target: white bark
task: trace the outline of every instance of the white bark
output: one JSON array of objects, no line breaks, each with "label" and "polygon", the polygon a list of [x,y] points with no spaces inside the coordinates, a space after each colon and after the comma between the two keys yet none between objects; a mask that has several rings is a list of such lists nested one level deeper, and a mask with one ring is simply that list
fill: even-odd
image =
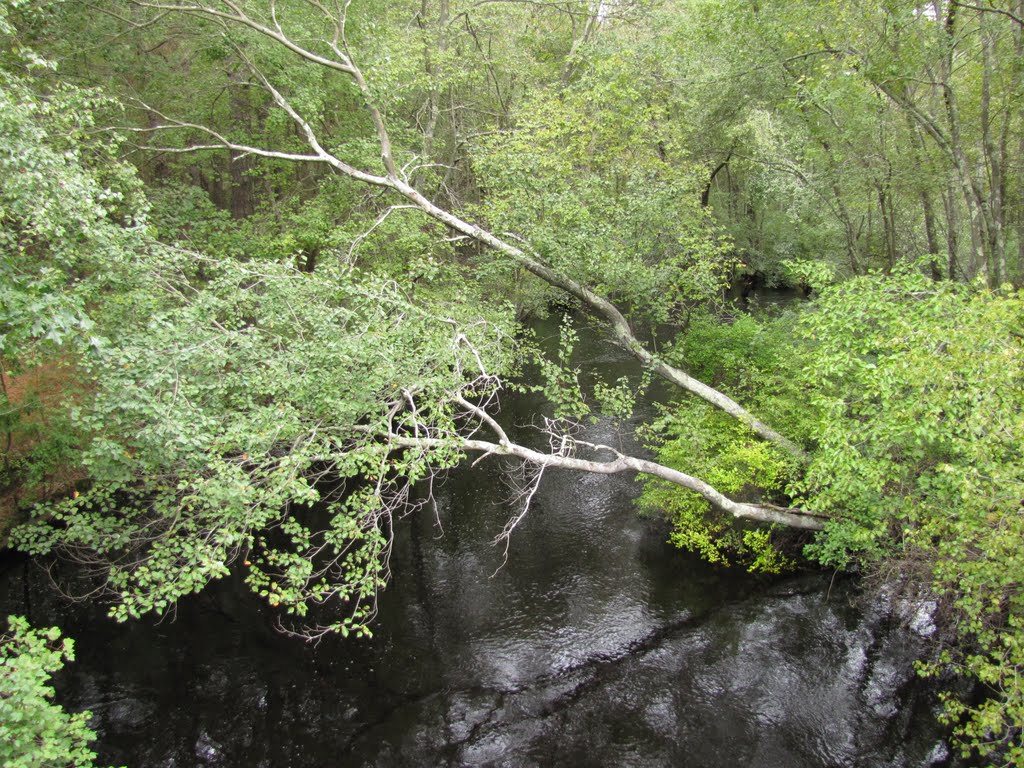
[{"label": "white bark", "polygon": [[284,33],[270,4],[274,26],[269,26],[248,14],[237,0],[222,0],[221,4],[148,2],[134,0],[133,4],[162,12],[179,12],[243,26],[279,43],[306,60],[350,76],[360,92],[364,105],[370,114],[379,143],[384,174],[375,174],[353,167],[326,150],[309,124],[263,74],[253,67],[254,72],[279,106],[295,121],[313,151],[312,155],[300,156],[238,145],[206,127],[172,121],[158,128],[193,128],[210,135],[228,149],[266,156],[326,163],[342,174],[361,182],[392,189],[412,203],[426,215],[500,253],[545,282],[566,292],[580,301],[592,312],[608,322],[617,341],[642,364],[662,377],[741,421],[762,438],[778,446],[798,460],[805,461],[807,457],[800,447],[750,413],[733,399],[662,360],[647,349],[634,334],[626,318],[614,304],[567,275],[553,269],[533,254],[435,204],[419,191],[396,165],[386,124],[361,70],[349,52],[345,36],[345,14],[348,2],[335,13],[314,0],[309,3],[321,11],[336,30],[329,45],[336,58],[329,59],[296,43]]},{"label": "white bark", "polygon": [[704,481],[658,463],[625,455],[605,445],[590,446],[598,451],[610,453],[614,457],[609,461],[588,460],[560,454],[539,452],[504,439],[497,443],[478,439],[465,438],[443,439],[392,434],[387,436],[388,443],[396,447],[415,448],[449,447],[453,444],[464,451],[516,457],[542,468],[559,468],[598,474],[614,474],[633,472],[651,475],[697,493],[717,508],[736,518],[812,531],[822,530],[827,519],[814,513],[798,509],[777,507],[773,505],[744,503],[732,500]]}]

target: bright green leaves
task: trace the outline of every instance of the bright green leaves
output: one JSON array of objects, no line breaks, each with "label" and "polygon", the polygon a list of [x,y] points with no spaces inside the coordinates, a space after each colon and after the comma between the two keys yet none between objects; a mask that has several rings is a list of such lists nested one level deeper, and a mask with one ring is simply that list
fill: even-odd
[{"label": "bright green leaves", "polygon": [[58,405],[78,387],[74,357],[98,355],[107,343],[95,312],[112,285],[109,274],[120,272],[125,256],[141,246],[143,214],[135,172],[115,159],[120,145],[116,137],[96,131],[94,115],[112,103],[95,92],[52,81],[52,70],[24,46],[23,34],[13,29],[6,21],[33,22],[45,20],[52,3],[17,3],[0,5],[4,25],[0,32],[0,366],[4,393],[0,397],[0,426],[5,431],[3,453],[4,485],[29,484],[25,500],[32,500],[36,487],[53,480],[56,472],[67,470],[76,439]]},{"label": "bright green leaves", "polygon": [[[319,204],[291,210],[287,236],[248,238],[193,195],[172,212],[163,204],[157,223],[169,236],[218,251],[218,257],[154,244],[138,210],[130,207],[137,181],[86,137],[99,101],[86,92],[57,88],[44,99],[18,78],[8,77],[3,83],[0,197],[4,239],[0,317],[5,370],[30,364],[59,343],[74,362],[81,392],[65,391],[64,460],[87,480],[76,492],[38,507],[36,523],[19,528],[15,541],[29,553],[68,552],[107,571],[104,586],[118,598],[112,614],[119,620],[171,609],[175,601],[228,574],[234,563],[246,562],[251,586],[284,613],[304,622],[314,606],[331,603],[316,620],[342,632],[363,627],[370,616],[390,533],[387,522],[402,489],[457,461],[459,453],[445,442],[430,451],[393,453],[377,437],[395,430],[422,428],[438,439],[453,435],[450,396],[478,375],[509,371],[517,353],[506,308],[471,308],[462,300],[432,289],[439,268],[424,251],[432,240],[409,218],[374,246],[424,257],[415,274],[421,289],[416,305],[389,277],[403,270],[382,268],[385,277],[371,277],[341,258],[339,233],[325,207],[351,190],[330,184]],[[337,485],[336,496],[322,503],[317,480],[327,478]],[[421,409],[412,418],[403,409],[415,398]],[[311,258],[318,251],[323,256],[314,273]],[[360,487],[370,477],[372,493]]]},{"label": "bright green leaves", "polygon": [[950,503],[958,505],[978,493],[976,472],[985,477],[998,467],[1001,473],[1016,460],[1020,420],[1015,414],[1021,401],[1019,331],[1019,299],[967,291],[952,284],[937,284],[907,273],[893,278],[872,277],[855,280],[829,293],[806,320],[805,331],[814,349],[805,375],[816,383],[814,398],[823,413],[818,449],[805,484],[822,511],[839,510],[847,520],[862,518],[874,537],[889,535],[879,521],[925,518],[948,514]]},{"label": "bright green leaves", "polygon": [[[768,416],[773,423],[785,424],[789,435],[806,442],[813,429],[814,420],[797,377],[800,355],[792,343],[794,316],[789,314],[773,319],[742,315],[727,324],[705,315],[695,315],[688,331],[667,350],[666,358],[735,398],[754,403],[758,413]],[[745,425],[703,403],[686,400],[666,408],[663,416],[643,431],[657,451],[658,462],[704,479],[731,498],[755,502],[785,501],[789,483],[800,474],[791,457],[758,439]],[[648,511],[665,514],[673,524],[672,542],[717,563],[740,563],[752,570],[778,571],[787,567],[787,560],[775,546],[770,533],[738,527],[731,518],[715,510],[699,496],[657,480],[645,480],[641,506]]]},{"label": "bright green leaves", "polygon": [[61,639],[59,630],[55,627],[37,630],[31,628],[23,617],[9,616],[8,621],[10,632],[0,636],[0,762],[9,768],[63,768],[67,766],[92,766],[96,756],[89,746],[96,736],[88,727],[90,713],[85,712],[69,715],[53,702],[54,690],[49,683],[51,676],[63,668],[64,661],[74,661],[74,645],[71,639]]},{"label": "bright green leaves", "polygon": [[889,277],[873,276],[851,281],[826,293],[803,325],[812,350],[805,376],[814,383],[811,400],[822,414],[818,446],[802,484],[808,506],[834,515],[836,520],[809,552],[825,563],[844,565],[854,557],[881,556],[930,564],[935,591],[952,607],[964,654],[956,658],[958,668],[990,688],[994,698],[974,707],[948,699],[952,720],[962,717],[961,735],[984,755],[1005,747],[1011,763],[1020,759],[1019,725],[1024,715],[1022,632],[1024,562],[1021,558],[1024,523],[1020,505],[1024,495],[1024,415],[1024,297],[1015,293],[998,294],[934,282],[906,272]]},{"label": "bright green leaves", "polygon": [[579,337],[566,316],[560,326],[559,341],[557,359],[553,360],[543,355],[538,356],[540,371],[545,383],[543,389],[546,398],[553,406],[555,420],[580,421],[590,413],[590,408],[585,401],[579,382],[579,367],[572,367],[572,354]]},{"label": "bright green leaves", "polygon": [[[658,435],[658,461],[703,479],[730,498],[755,501],[778,494],[793,474],[792,462],[770,445],[760,441],[744,426],[704,404],[687,403],[679,405],[649,428],[648,434]],[[741,563],[749,569],[777,572],[789,566],[787,559],[773,548],[769,532],[739,528],[730,517],[715,510],[700,496],[660,480],[645,480],[640,506],[647,511],[667,516],[674,526],[670,540],[676,546],[698,553],[710,562],[726,564]]]},{"label": "bright green leaves", "polygon": [[132,192],[130,182],[122,189],[106,187],[120,171],[100,171],[88,167],[97,158],[81,138],[82,132],[91,126],[91,112],[97,101],[95,95],[69,88],[58,89],[44,100],[23,82],[0,71],[0,261],[0,352],[7,366],[26,363],[38,342],[51,349],[76,336],[85,343],[93,326],[85,311],[92,289],[89,279],[102,262],[118,259],[133,238],[133,231],[110,221],[124,213],[122,203]]},{"label": "bright green leaves", "polygon": [[[1024,485],[1024,296],[1014,292],[995,293],[932,280],[908,268],[857,278],[828,289],[802,312],[796,327],[788,315],[768,322],[742,316],[727,326],[698,318],[668,355],[731,394],[748,399],[812,448],[807,466],[793,467],[736,423],[704,406],[685,403],[675,406],[655,425],[659,461],[703,478],[736,499],[778,499],[830,517],[825,530],[804,554],[834,568],[883,562],[909,580],[924,580],[947,608],[961,648],[927,669],[936,673],[952,668],[980,682],[992,695],[978,704],[946,697],[949,720],[957,724],[965,749],[1020,761],[1019,724],[1024,716],[1024,606],[1021,503]],[[709,509],[698,497],[649,480],[640,501],[646,509],[667,513],[674,524],[672,542],[716,562],[738,562],[772,571],[782,564],[766,531],[741,530]]]}]

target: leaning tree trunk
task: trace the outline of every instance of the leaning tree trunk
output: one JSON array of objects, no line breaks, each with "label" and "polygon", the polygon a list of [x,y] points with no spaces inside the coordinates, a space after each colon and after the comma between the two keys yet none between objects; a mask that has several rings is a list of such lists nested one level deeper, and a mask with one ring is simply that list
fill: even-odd
[{"label": "leaning tree trunk", "polygon": [[195,145],[180,151],[192,151],[225,148],[250,155],[327,164],[337,172],[356,181],[392,190],[402,196],[418,210],[460,234],[485,246],[544,281],[578,299],[588,310],[606,321],[617,341],[648,369],[739,420],[764,439],[776,445],[799,461],[806,461],[806,455],[799,446],[751,414],[733,399],[662,360],[640,342],[626,318],[614,304],[571,277],[548,266],[526,245],[518,246],[434,203],[411,183],[395,161],[390,134],[371,88],[348,49],[345,34],[345,10],[339,9],[336,17],[323,4],[314,4],[335,27],[334,39],[328,43],[329,55],[306,48],[285,33],[279,24],[270,27],[247,13],[243,5],[227,2],[223,7],[210,5],[184,5],[136,0],[138,5],[161,12],[183,13],[247,28],[281,45],[307,61],[348,76],[358,90],[372,123],[379,147],[383,174],[355,167],[326,149],[311,125],[251,61],[245,61],[275,102],[297,125],[313,154],[278,151],[238,144],[207,126],[171,121],[164,127],[204,132],[217,142],[212,145]]}]

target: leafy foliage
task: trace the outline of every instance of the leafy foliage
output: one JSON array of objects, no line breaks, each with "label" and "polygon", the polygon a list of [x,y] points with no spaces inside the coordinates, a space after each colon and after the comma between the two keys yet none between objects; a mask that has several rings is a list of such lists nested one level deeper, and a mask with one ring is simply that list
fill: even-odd
[{"label": "leafy foliage", "polygon": [[[654,425],[659,461],[708,479],[733,495],[772,495],[830,516],[824,532],[805,551],[806,556],[828,567],[898,567],[900,562],[916,564],[903,577],[923,579],[946,606],[959,642],[922,670],[935,674],[952,668],[980,682],[991,694],[979,704],[946,697],[948,718],[958,726],[965,748],[1013,762],[1020,760],[1022,614],[1020,541],[1024,538],[1022,455],[1024,440],[1023,296],[1013,292],[998,293],[932,280],[910,267],[887,276],[876,274],[850,280],[827,290],[802,314],[795,328],[787,317],[772,321],[742,318],[727,326],[700,319],[674,353],[718,386],[759,401],[760,410],[787,419],[814,449],[806,467],[788,465],[739,425],[702,406],[687,402],[675,405]],[[672,541],[717,562],[742,561],[760,569],[781,564],[766,555],[764,531],[755,539],[708,508],[699,498],[648,480],[641,501],[644,508],[666,512],[674,522]]]},{"label": "leafy foliage", "polygon": [[[732,498],[760,501],[759,496],[777,494],[791,475],[792,467],[777,451],[754,438],[746,427],[704,406],[692,404],[675,408],[649,428],[659,436],[658,461],[702,478]],[[668,516],[673,525],[670,541],[678,547],[698,553],[708,561],[727,565],[737,561],[752,571],[778,572],[789,567],[792,562],[772,545],[770,534],[754,529],[740,527],[728,516],[716,511],[701,497],[660,480],[646,480],[640,501],[641,509]]]},{"label": "leafy foliage", "polygon": [[[97,349],[105,342],[91,313],[100,296],[107,266],[119,263],[137,247],[143,236],[145,210],[134,169],[117,161],[119,142],[95,132],[95,111],[109,107],[112,102],[94,90],[79,89],[52,79],[53,65],[19,41],[8,15],[14,13],[33,22],[48,15],[51,4],[14,3],[0,4],[0,161],[0,382],[0,418],[6,437],[4,452],[4,485],[23,477],[36,483],[67,460],[71,445],[63,418],[46,412],[46,430],[40,430],[41,402],[30,397],[12,401],[7,387],[10,377],[47,365],[63,368],[69,391],[74,378],[69,363],[74,354]],[[33,445],[32,451],[13,456],[7,451],[15,441]]]},{"label": "leafy foliage", "polygon": [[994,697],[977,706],[949,700],[951,717],[969,716],[960,733],[984,755],[1003,748],[1009,762],[1021,760],[1020,725],[1024,720],[1024,689],[1021,684],[1024,603],[1021,598],[1024,477],[1021,448],[1024,443],[1024,334],[1024,295],[973,290],[950,283],[934,283],[908,270],[892,277],[868,276],[829,291],[803,325],[813,349],[806,374],[817,383],[812,398],[822,415],[818,449],[799,487],[810,505],[833,514],[835,521],[808,553],[826,564],[845,565],[855,558],[922,554],[931,564],[935,590],[951,605],[962,644],[960,653],[948,652],[944,658],[988,688]]},{"label": "leafy foliage", "polygon": [[545,356],[539,356],[540,373],[544,381],[543,391],[547,400],[554,406],[554,419],[578,421],[590,414],[590,406],[586,403],[579,381],[580,368],[572,365],[573,352],[579,339],[569,317],[565,316],[559,327],[559,343],[555,359]]},{"label": "leafy foliage", "polygon": [[[443,444],[419,451],[395,452],[375,436],[414,425],[439,440],[454,433],[450,396],[483,373],[510,371],[516,353],[507,308],[481,309],[431,290],[434,270],[414,304],[393,280],[369,275],[338,259],[326,260],[312,273],[296,268],[292,248],[267,249],[256,258],[231,259],[163,245],[152,240],[133,172],[115,158],[116,142],[94,152],[87,134],[99,97],[68,86],[40,92],[41,82],[10,76],[4,81],[3,228],[3,268],[14,278],[3,286],[4,367],[28,366],[50,346],[73,356],[84,397],[67,397],[61,446],[88,480],[67,496],[37,505],[34,522],[17,529],[13,541],[34,554],[63,550],[109,570],[102,581],[118,600],[111,612],[120,619],[169,610],[176,600],[227,574],[234,562],[244,562],[251,588],[301,623],[313,606],[333,601],[326,627],[342,632],[365,631],[389,546],[391,505],[409,486],[458,461],[458,451]],[[174,218],[163,213],[161,225],[184,238],[189,215],[216,221],[200,201]],[[203,247],[223,246],[232,232],[223,221],[196,236]],[[321,498],[316,479],[326,477],[341,484],[330,498]],[[423,409],[411,416],[402,409],[414,397]]]},{"label": "leafy foliage", "polygon": [[[72,361],[59,423],[13,480],[39,481],[47,464],[72,463],[89,481],[42,506],[18,539],[30,552],[70,551],[108,566],[119,619],[162,610],[238,565],[253,590],[300,621],[334,598],[326,629],[364,632],[388,552],[388,513],[411,485],[456,462],[454,397],[489,399],[526,347],[515,339],[514,314],[545,310],[553,292],[475,244],[388,206],[393,201],[344,178],[238,152],[200,156],[183,150],[211,134],[181,125],[134,170],[119,159],[124,143],[96,125],[130,122],[145,136],[158,116],[135,99],[239,141],[289,152],[307,152],[303,133],[261,84],[275,82],[327,147],[356,166],[379,173],[382,157],[363,92],[388,123],[397,164],[422,194],[489,226],[563,274],[620,303],[634,323],[686,328],[660,355],[733,397],[808,449],[808,464],[799,466],[717,411],[686,401],[670,406],[647,432],[661,459],[741,499],[804,505],[831,520],[806,554],[829,567],[921,561],[957,623],[961,643],[930,670],[955,665],[994,691],[984,703],[947,702],[968,745],[1011,762],[1021,762],[1021,383],[1021,297],[999,282],[1022,275],[1021,97],[1024,27],[1003,7],[947,4],[943,20],[911,3],[842,4],[676,0],[665,3],[352,3],[346,35],[368,83],[364,93],[346,74],[306,65],[268,37],[187,14],[149,18],[135,6],[0,1],[0,358],[5,376],[60,358]],[[714,560],[774,571],[787,565],[771,531],[737,528],[689,493],[651,481],[641,503],[671,516],[674,542]],[[749,278],[813,288],[821,297],[796,315],[722,320],[721,294],[738,266]],[[553,356],[539,363],[541,384],[561,418],[587,416],[568,323]],[[323,54],[330,51],[330,25],[301,0],[245,7]],[[596,386],[598,407],[621,418],[633,405],[628,380]],[[396,451],[378,436],[411,433],[433,440],[429,450]],[[10,434],[30,427],[4,396],[0,426]],[[977,276],[997,291],[985,292],[952,281]],[[125,96],[127,110],[94,87]]]},{"label": "leafy foliage", "polygon": [[65,662],[74,660],[74,644],[70,638],[61,639],[58,628],[32,629],[22,616],[9,616],[9,633],[0,637],[0,760],[10,768],[62,768],[66,766],[93,766],[96,755],[88,746],[97,736],[88,727],[90,712],[69,714],[53,702],[54,690],[49,683],[51,676],[62,669]]},{"label": "leafy foliage", "polygon": [[[791,341],[795,317],[787,314],[773,319],[742,315],[726,325],[708,314],[694,316],[689,329],[665,355],[723,391],[755,401],[760,412],[791,426],[791,434],[807,441],[814,430],[813,412],[807,409],[802,387],[796,376],[799,366]],[[800,473],[792,458],[760,440],[741,423],[702,403],[683,401],[665,408],[661,417],[643,430],[657,450],[659,462],[703,478],[732,497],[754,501],[784,501],[787,486]],[[680,491],[659,480],[645,480],[640,505],[646,510],[667,515],[673,524],[672,543],[723,564],[738,562],[753,570],[777,572],[791,562],[765,533],[738,527],[732,519],[715,510],[696,494]]]},{"label": "leafy foliage", "polygon": [[[383,512],[381,495],[352,489],[326,502],[327,530],[318,529],[306,508],[321,500],[311,478],[322,474],[339,479],[376,475],[390,484],[414,482],[458,458],[456,453],[411,454],[399,459],[371,437],[395,418],[393,402],[411,389],[423,403],[441,399],[460,384],[461,350],[453,342],[452,323],[413,306],[391,287],[323,269],[311,276],[284,265],[201,261],[196,255],[157,250],[133,282],[140,295],[133,307],[131,294],[119,295],[120,314],[136,318],[115,343],[80,363],[95,388],[89,405],[72,409],[74,427],[81,437],[80,460],[92,483],[73,498],[53,502],[39,512],[65,523],[61,529],[44,522],[16,531],[19,547],[37,553],[59,548],[86,550],[114,563],[108,582],[123,600],[113,613],[120,618],[168,609],[175,600],[226,574],[231,562],[245,558],[250,564],[249,583],[270,601],[302,617],[312,604],[337,596],[356,607],[338,628],[361,627],[371,609],[387,541],[377,519]],[[486,348],[486,338],[474,350],[500,369],[503,352]],[[430,423],[441,432],[454,428],[444,410],[437,409]],[[201,285],[190,272],[201,266]]]},{"label": "leafy foliage", "polygon": [[657,323],[679,318],[689,305],[719,296],[732,265],[729,244],[697,202],[698,173],[686,160],[659,83],[646,73],[646,59],[613,52],[588,62],[588,70],[570,88],[556,93],[538,92],[523,107],[514,131],[500,132],[480,140],[473,166],[486,181],[486,199],[479,212],[498,230],[514,232],[526,238],[539,255],[556,268],[633,307],[637,313]]}]

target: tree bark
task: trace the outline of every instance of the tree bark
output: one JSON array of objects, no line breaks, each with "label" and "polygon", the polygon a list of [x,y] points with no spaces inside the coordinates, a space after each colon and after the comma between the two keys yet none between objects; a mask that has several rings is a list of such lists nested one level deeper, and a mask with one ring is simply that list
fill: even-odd
[{"label": "tree bark", "polygon": [[[539,467],[558,468],[598,474],[614,474],[633,472],[651,475],[697,493],[714,506],[736,518],[812,531],[822,530],[828,518],[804,510],[767,505],[736,502],[702,480],[657,463],[625,455],[607,446],[592,446],[598,450],[611,453],[614,457],[611,461],[598,461],[536,451],[504,439],[499,443],[474,439],[456,438],[453,443],[463,451],[516,457]],[[415,448],[429,448],[453,445],[452,440],[422,437],[418,438],[393,434],[387,436],[388,443],[396,447]]]},{"label": "tree bark", "polygon": [[930,192],[926,189],[922,189],[920,193],[928,253],[931,258],[930,262],[932,279],[938,281],[942,279],[942,274],[939,260],[940,250],[936,228],[935,214]]},{"label": "tree bark", "polygon": [[958,261],[959,241],[959,220],[957,208],[957,197],[950,181],[943,195],[943,200],[946,222],[947,255],[948,259],[947,274],[950,280],[956,280],[958,271],[965,279],[969,278],[960,269]]},{"label": "tree bark", "polygon": [[386,123],[363,73],[348,51],[344,33],[344,13],[336,20],[336,36],[330,47],[334,58],[308,50],[286,35],[279,26],[270,27],[245,13],[241,5],[226,3],[227,10],[201,5],[183,5],[137,0],[139,5],[159,11],[173,11],[243,26],[279,43],[308,61],[348,75],[353,81],[370,116],[379,145],[383,174],[356,168],[325,149],[313,128],[296,110],[288,100],[251,62],[247,63],[278,106],[293,119],[313,154],[281,152],[238,144],[205,126],[171,120],[167,128],[199,130],[214,138],[217,145],[194,145],[185,151],[207,150],[218,146],[259,156],[324,163],[353,180],[395,191],[425,214],[455,231],[493,250],[542,280],[576,298],[591,312],[607,321],[616,340],[643,365],[655,373],[741,421],[762,438],[776,445],[799,461],[806,461],[806,454],[799,446],[751,414],[733,399],[662,360],[646,348],[634,334],[627,319],[614,304],[574,279],[548,266],[525,245],[520,247],[434,203],[414,186],[396,164]]},{"label": "tree bark", "polygon": [[[425,70],[431,84],[427,98],[427,120],[423,130],[423,153],[427,163],[435,162],[435,140],[441,109],[441,92],[437,84],[438,74],[435,56],[442,59],[446,51],[447,35],[447,27],[449,20],[449,0],[439,0],[438,14],[432,52],[430,47],[431,43],[429,36],[425,35]],[[422,0],[421,16],[425,25],[429,12],[429,0]],[[425,174],[416,174],[414,178],[425,179]],[[422,190],[422,182],[415,185]]]},{"label": "tree bark", "polygon": [[988,14],[982,14],[980,19],[982,44],[982,82],[980,110],[983,155],[989,179],[986,230],[987,240],[986,247],[991,287],[996,288],[1002,283],[1006,275],[1005,247],[1003,229],[1003,194],[1004,190],[1003,169],[1005,165],[1005,142],[995,142],[991,104],[991,86],[993,63],[997,53],[997,40]]}]

